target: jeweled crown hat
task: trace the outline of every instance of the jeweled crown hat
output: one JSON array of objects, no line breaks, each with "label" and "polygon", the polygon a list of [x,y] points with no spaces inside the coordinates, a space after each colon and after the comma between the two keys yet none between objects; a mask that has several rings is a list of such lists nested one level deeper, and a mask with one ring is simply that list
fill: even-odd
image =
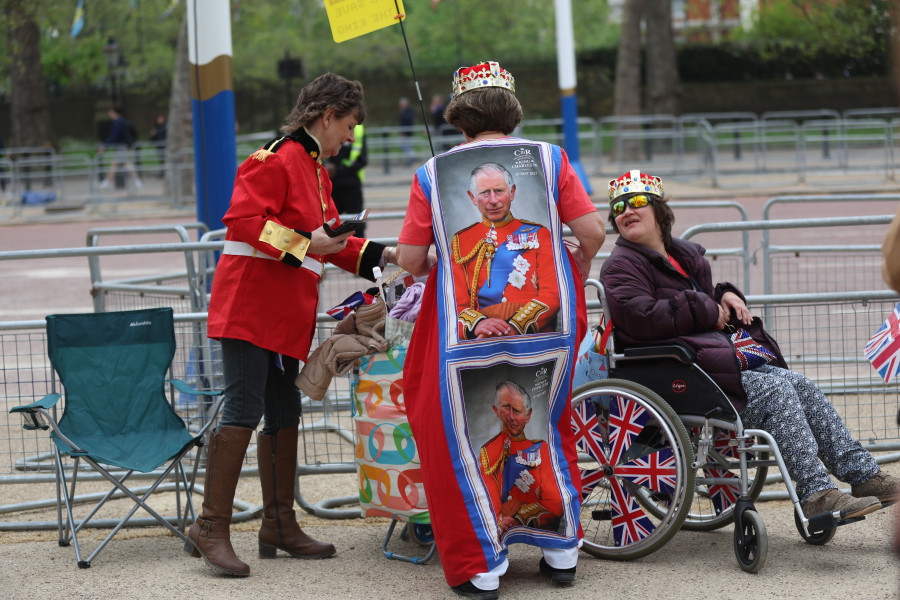
[{"label": "jeweled crown hat", "polygon": [[645,193],[654,195],[659,198],[664,197],[664,189],[660,178],[643,173],[636,169],[627,172],[617,179],[610,180],[609,185],[609,201],[612,202],[621,196]]},{"label": "jeweled crown hat", "polygon": [[469,67],[462,67],[456,70],[453,77],[452,88],[454,97],[471,90],[489,87],[501,87],[515,93],[514,77],[507,71],[500,67],[499,63],[492,61],[488,61]]}]

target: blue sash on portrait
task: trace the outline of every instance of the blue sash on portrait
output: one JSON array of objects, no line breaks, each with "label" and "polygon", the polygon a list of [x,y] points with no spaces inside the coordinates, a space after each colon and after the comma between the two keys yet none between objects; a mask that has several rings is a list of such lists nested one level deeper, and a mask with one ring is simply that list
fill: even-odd
[{"label": "blue sash on portrait", "polygon": [[515,233],[511,235],[509,241],[520,248],[510,249],[507,240],[500,240],[492,261],[491,271],[492,275],[491,279],[483,284],[478,293],[479,306],[488,306],[500,303],[507,285],[509,276],[514,269],[514,260],[521,255],[525,242],[534,238],[534,233],[538,226],[526,223],[517,229]]},{"label": "blue sash on portrait", "polygon": [[540,447],[543,442],[538,441],[526,450],[519,451],[514,454],[509,456],[504,466],[503,473],[503,481],[501,499],[507,499],[512,488],[522,472],[540,465]]}]

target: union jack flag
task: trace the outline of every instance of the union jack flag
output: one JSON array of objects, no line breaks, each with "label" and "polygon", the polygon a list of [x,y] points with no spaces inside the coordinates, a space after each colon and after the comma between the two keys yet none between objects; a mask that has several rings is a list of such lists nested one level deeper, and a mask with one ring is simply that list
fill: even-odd
[{"label": "union jack flag", "polygon": [[644,408],[637,403],[620,396],[615,396],[610,403],[609,430],[610,430],[609,441],[610,446],[609,459],[611,464],[618,464],[632,444],[634,440],[643,430],[650,418]]},{"label": "union jack flag", "polygon": [[606,474],[602,468],[587,470],[580,470],[582,489],[581,488],[582,500],[587,499],[590,495],[599,481],[605,478]]},{"label": "union jack flag", "polygon": [[890,314],[886,320],[865,346],[864,355],[872,364],[875,369],[886,383],[890,383],[900,371],[900,303]]},{"label": "union jack flag", "polygon": [[[706,468],[704,472],[706,477],[717,479],[734,479],[734,483],[716,483],[708,486],[708,491],[717,515],[730,508],[738,500],[740,493],[738,476],[727,469]],[[737,457],[736,448],[729,443],[735,436],[735,432],[719,431],[713,445],[713,451],[719,453],[722,457],[730,460]],[[747,459],[752,459],[754,455],[750,452]]]},{"label": "union jack flag", "polygon": [[633,496],[626,491],[616,479],[611,479],[610,484],[612,493],[610,498],[612,511],[613,536],[615,545],[620,547],[635,543],[647,537],[657,528],[641,508]]},{"label": "union jack flag", "polygon": [[[738,499],[740,495],[740,480],[737,474],[725,468],[705,467],[704,472],[704,477],[712,479],[725,479],[729,482],[707,484],[709,495],[716,513],[718,515],[729,509]],[[736,447],[731,443],[736,434],[732,431],[717,430],[711,451],[714,455],[711,459],[715,462],[717,453],[720,458],[731,462],[737,460],[737,454]],[[752,461],[755,457],[755,453],[747,452],[747,459]],[[700,428],[693,428],[694,435],[700,435]]]},{"label": "union jack flag", "polygon": [[337,320],[342,320],[355,309],[362,305],[371,305],[377,298],[373,295],[359,291],[357,291],[338,305],[326,311],[331,316]]},{"label": "union jack flag", "polygon": [[603,465],[607,464],[603,435],[606,429],[605,423],[601,424],[597,414],[594,402],[590,399],[585,399],[572,413],[572,426],[577,447],[591,456]]},{"label": "union jack flag", "polygon": [[731,507],[738,499],[740,494],[738,477],[730,471],[717,469],[704,469],[705,477],[721,479],[734,479],[736,483],[730,484],[723,484],[719,483],[710,485],[708,491],[716,513],[718,515]]},{"label": "union jack flag", "polygon": [[670,494],[674,492],[677,479],[676,458],[671,448],[665,447],[644,457],[638,457],[633,460],[617,466],[615,470],[616,475],[629,479],[635,483],[643,485],[655,491]]}]

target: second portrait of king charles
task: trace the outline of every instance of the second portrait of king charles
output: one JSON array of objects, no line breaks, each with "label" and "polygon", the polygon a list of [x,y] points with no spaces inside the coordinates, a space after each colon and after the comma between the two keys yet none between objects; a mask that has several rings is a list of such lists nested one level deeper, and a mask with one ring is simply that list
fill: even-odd
[{"label": "second portrait of king charles", "polygon": [[482,216],[481,220],[457,232],[452,238],[453,274],[460,339],[472,339],[496,336],[528,334],[555,330],[560,301],[550,231],[540,224],[515,218],[510,210],[516,191],[516,185],[510,172],[500,163],[488,162],[477,166],[471,173],[467,194]]}]

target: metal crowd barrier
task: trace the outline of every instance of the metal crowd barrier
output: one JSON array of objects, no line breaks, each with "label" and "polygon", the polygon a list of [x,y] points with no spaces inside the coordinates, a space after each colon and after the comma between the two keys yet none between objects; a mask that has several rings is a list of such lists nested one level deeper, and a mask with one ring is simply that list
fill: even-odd
[{"label": "metal crowd barrier", "polygon": [[873,109],[868,111],[848,111],[842,115],[832,110],[771,112],[759,117],[752,113],[726,113],[605,117],[598,120],[593,135],[588,134],[582,139],[590,139],[593,172],[613,171],[619,172],[638,160],[650,171],[661,175],[696,179],[709,177],[713,187],[729,188],[728,177],[739,176],[741,188],[754,185],[746,176],[761,175],[758,185],[788,185],[803,183],[819,186],[845,186],[852,182],[882,183],[894,180],[897,160],[894,149],[900,126],[897,111],[892,109]]},{"label": "metal crowd barrier", "polygon": [[[639,161],[649,173],[689,180],[709,180],[712,187],[724,188],[803,184],[826,188],[881,184],[895,181],[898,158],[895,147],[900,131],[900,112],[893,107],[844,111],[824,110],[770,112],[761,115],[745,112],[706,113],[592,118],[580,117],[576,126],[583,166],[590,176],[618,173]],[[47,212],[87,207],[92,214],[114,214],[120,210],[136,211],[146,201],[171,203],[173,208],[182,208],[194,203],[193,148],[186,148],[170,154],[157,143],[139,142],[126,153],[144,183],[139,190],[130,180],[123,187],[97,188],[115,151],[111,149],[102,156],[84,149],[60,152],[48,147],[0,149],[0,177],[7,185],[0,195],[0,217],[17,218],[34,215],[22,201],[22,192],[31,190],[56,197],[46,207]],[[367,127],[369,163],[366,187],[391,181],[390,172],[412,175],[403,147],[412,144],[416,167],[432,155],[423,125],[408,127]],[[524,120],[514,135],[557,143],[562,142],[562,118]],[[263,132],[238,135],[236,159],[238,163],[277,133]],[[463,141],[462,135],[450,128],[430,132],[433,150],[439,153]]]},{"label": "metal crowd barrier", "polygon": [[[91,229],[84,248],[1,252],[0,260],[88,258],[95,310],[115,310],[164,305],[174,306],[179,343],[173,375],[205,390],[222,388],[219,344],[207,338],[205,306],[216,253],[222,249],[222,231],[206,232],[195,223],[177,226]],[[898,295],[885,289],[824,291],[800,289],[803,282],[794,277],[795,288],[777,294],[747,295],[751,305],[765,316],[768,327],[779,341],[791,367],[810,375],[828,393],[855,435],[873,449],[897,448],[900,432],[896,424],[896,410],[900,400],[900,384],[885,385],[862,356],[862,348],[896,304]],[[53,479],[48,464],[49,440],[26,430],[6,412],[14,406],[35,401],[50,391],[54,383],[47,356],[43,320],[0,322],[0,437],[0,484],[43,482]],[[355,473],[349,379],[337,377],[322,404],[305,399],[301,425],[300,474]],[[702,233],[742,232],[740,247],[712,247],[708,252],[715,280],[748,281],[749,271],[756,266],[756,257],[747,240],[754,230],[843,226],[856,229],[887,225],[889,216],[774,221],[746,221],[746,212],[738,203],[714,203],[722,211],[737,210],[744,221],[707,224],[688,229],[681,237],[691,238]],[[166,253],[184,259],[185,271],[116,279],[103,278],[99,258],[124,259],[135,266],[134,254]],[[355,278],[344,278],[329,270],[323,282],[320,309],[334,304],[366,284]],[[358,516],[358,510],[338,507],[355,502],[355,497],[330,498],[316,504],[308,503],[298,492],[298,501],[305,510],[323,517],[340,518]],[[173,233],[180,241],[162,244],[99,246],[101,237],[123,235],[130,237],[138,233]],[[175,409],[190,423],[205,418],[204,405],[197,398],[178,396]],[[315,340],[319,341],[329,338],[334,321],[322,312]],[[862,268],[852,260],[833,265],[832,270],[843,269],[846,277]],[[712,209],[710,203],[672,203],[679,209]],[[252,447],[243,474],[252,475],[257,471]],[[599,318],[599,303],[590,300],[588,307],[593,319]],[[187,242],[193,229],[204,232],[200,242]],[[24,510],[25,506],[0,506],[0,513]],[[249,507],[236,518],[252,518],[257,507]],[[763,254],[763,270],[775,255]],[[596,269],[608,254],[602,254],[595,264]]]},{"label": "metal crowd barrier", "polygon": [[[868,216],[814,218],[710,223],[693,226],[681,236],[686,240],[703,233],[736,231],[745,232],[762,230],[763,269],[764,293],[768,295],[775,293],[774,287],[778,286],[778,293],[846,291],[864,289],[882,289],[880,244],[886,225],[890,223],[894,215],[874,215]],[[789,230],[795,235],[800,231],[808,229],[825,229],[843,227],[845,232],[852,228],[867,232],[867,238],[880,242],[878,244],[849,245],[845,244],[775,246],[770,244],[770,230]],[[743,289],[748,295],[754,288],[745,284]],[[877,231],[871,234],[870,226],[879,226]]]}]

